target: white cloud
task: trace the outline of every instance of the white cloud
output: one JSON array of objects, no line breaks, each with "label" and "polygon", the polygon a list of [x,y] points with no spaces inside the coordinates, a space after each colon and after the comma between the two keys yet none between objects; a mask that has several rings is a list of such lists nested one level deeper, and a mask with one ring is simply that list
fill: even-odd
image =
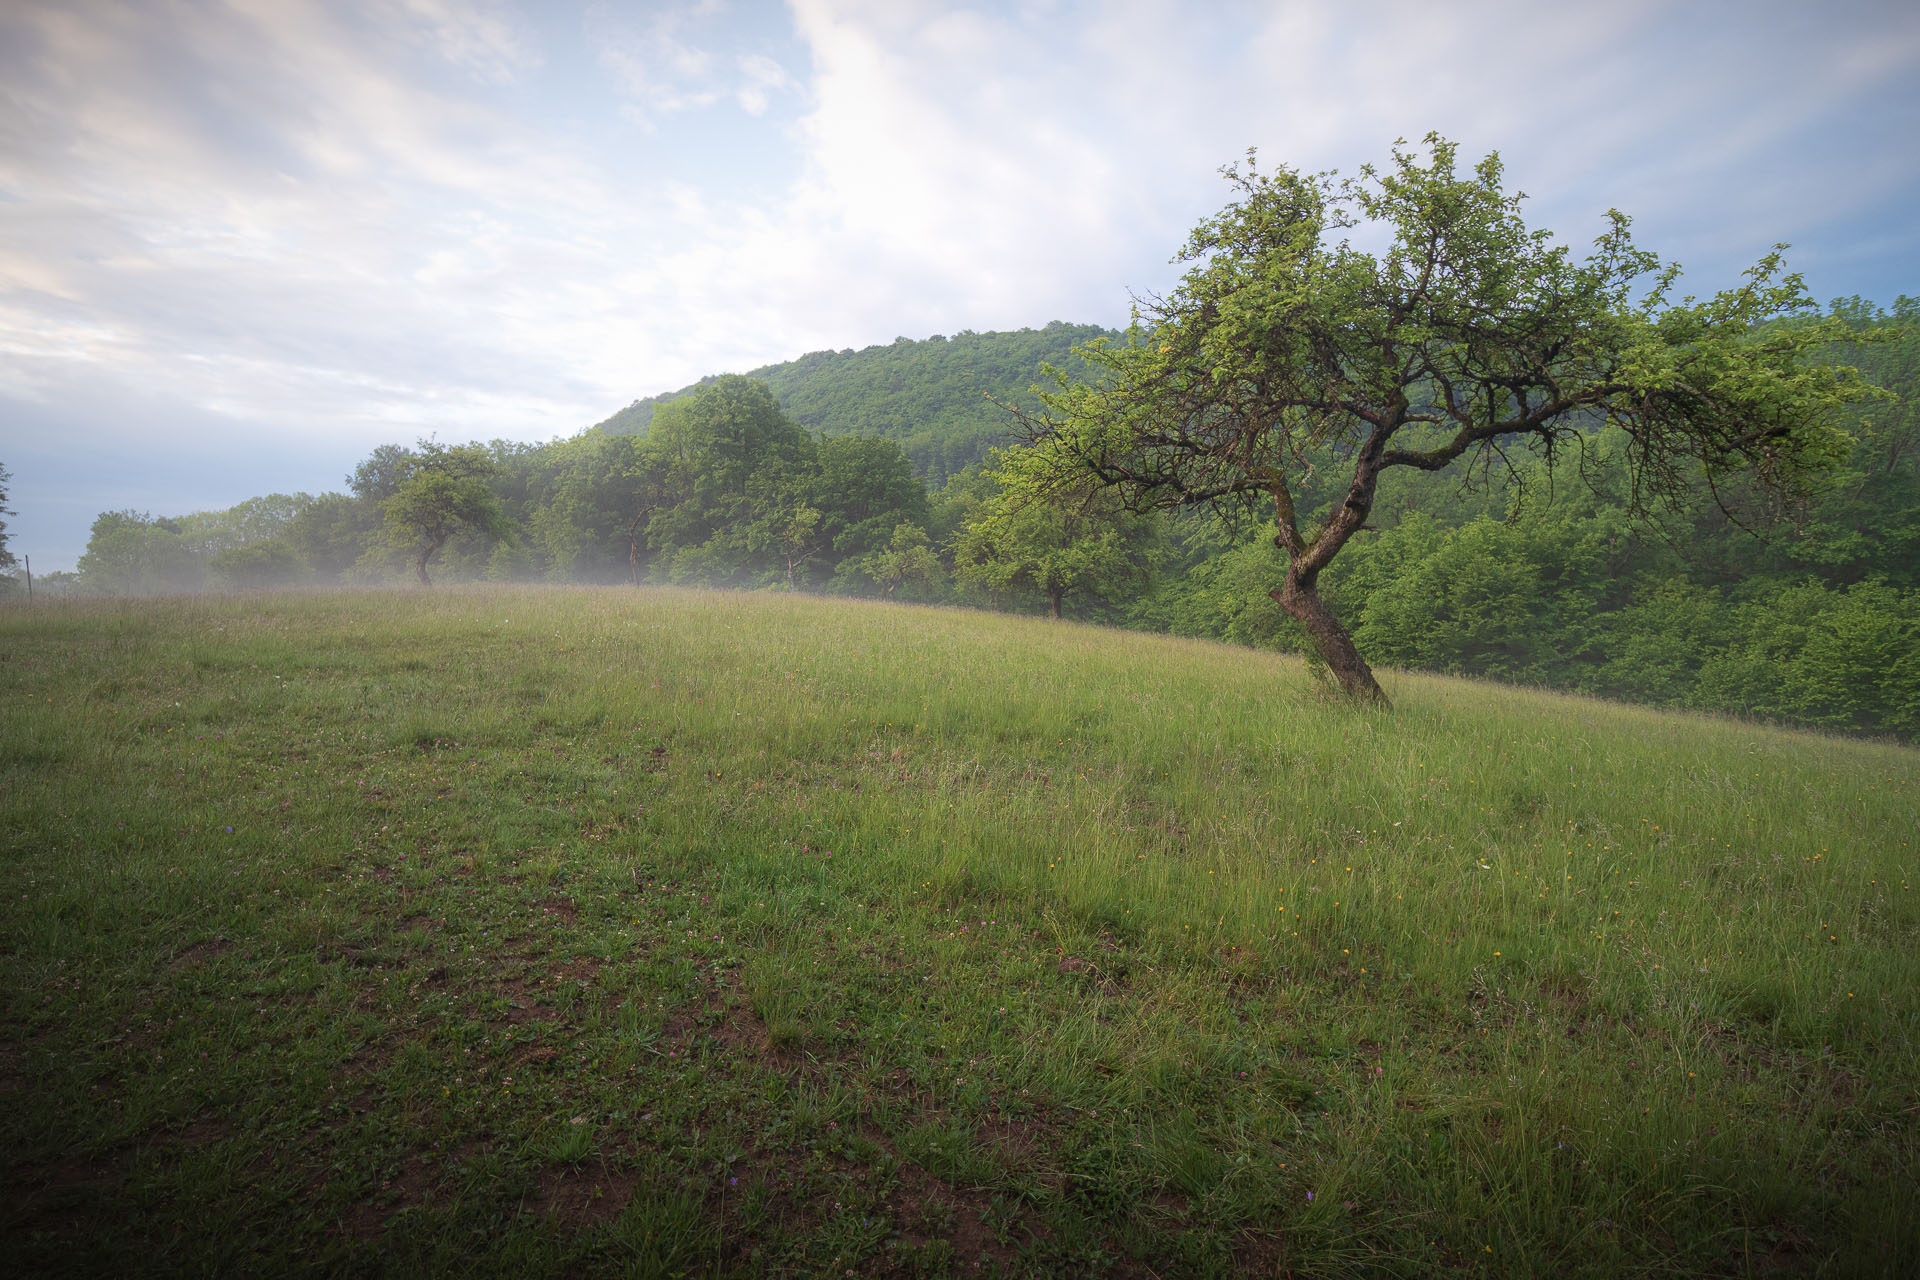
[{"label": "white cloud", "polygon": [[749,54],[738,56],[737,65],[742,79],[735,91],[735,99],[739,106],[750,115],[759,116],[767,112],[773,91],[794,88],[794,82],[783,67],[775,60],[763,54]]},{"label": "white cloud", "polygon": [[[278,441],[279,457],[347,454],[411,435],[543,437],[576,429],[634,396],[824,347],[1063,320],[1123,321],[1127,291],[1166,288],[1184,233],[1227,195],[1214,170],[1257,144],[1264,162],[1351,169],[1432,128],[1458,138],[1469,156],[1500,148],[1536,219],[1582,239],[1611,204],[1637,215],[1643,240],[1723,284],[1777,238],[1812,242],[1804,257],[1860,281],[1874,259],[1920,265],[1920,232],[1896,205],[1920,186],[1910,139],[1920,130],[1920,10],[1858,4],[1803,18],[1793,6],[1610,4],[1232,4],[1206,9],[1160,0],[960,7],[900,0],[793,0],[788,10],[707,3],[558,11],[491,0],[250,0],[163,8],[18,0],[0,14],[0,393],[16,403],[166,404],[179,429]],[[136,415],[103,414],[97,429],[133,461],[154,445]],[[259,476],[247,492],[336,484],[335,477]],[[1915,291],[1912,278],[1832,290]],[[1869,224],[1842,240],[1825,230],[1845,218]],[[18,450],[0,419],[0,459]],[[651,133],[612,120],[622,106]]]},{"label": "white cloud", "polygon": [[517,16],[497,0],[405,0],[403,11],[417,22],[415,38],[447,61],[490,83],[511,83],[523,72],[539,65],[541,58]]}]

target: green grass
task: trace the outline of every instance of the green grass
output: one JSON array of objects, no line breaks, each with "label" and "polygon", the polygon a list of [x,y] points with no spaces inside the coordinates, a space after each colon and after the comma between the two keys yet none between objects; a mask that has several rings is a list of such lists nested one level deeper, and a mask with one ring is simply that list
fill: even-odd
[{"label": "green grass", "polygon": [[1,1124],[7,1166],[0,1263],[10,1273],[914,1275],[1910,1275],[1920,1263],[1915,867],[1920,753],[1443,679],[1388,675],[1393,711],[1358,710],[1323,696],[1296,662],[1226,647],[997,616],[782,597],[644,591],[443,590],[70,604],[0,612]]}]

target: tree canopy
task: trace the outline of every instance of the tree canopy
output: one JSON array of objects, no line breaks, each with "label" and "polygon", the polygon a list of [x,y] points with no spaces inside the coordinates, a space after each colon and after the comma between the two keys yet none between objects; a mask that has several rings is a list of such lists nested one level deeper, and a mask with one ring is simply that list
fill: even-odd
[{"label": "tree canopy", "polygon": [[1075,489],[1055,487],[1040,495],[1005,486],[994,492],[959,530],[953,542],[955,575],[997,597],[1011,588],[1027,588],[1045,597],[1053,618],[1062,618],[1062,602],[1071,594],[1110,598],[1141,589],[1151,578],[1156,527],[1122,508],[1111,493],[1094,485]]},{"label": "tree canopy", "polygon": [[[431,586],[427,565],[453,535],[470,530],[495,540],[513,536],[498,498],[489,485],[496,466],[484,447],[476,445],[442,446],[431,440],[421,440],[415,449],[400,456],[377,459],[382,463],[377,476],[369,477],[365,492],[372,494],[384,492],[381,545],[388,550],[410,554],[421,585]],[[369,471],[365,464],[356,475],[356,482]]]},{"label": "tree canopy", "polygon": [[[904,337],[860,350],[820,351],[749,371],[746,377],[765,383],[784,412],[802,429],[831,437],[852,434],[881,437],[896,442],[910,459],[913,471],[934,485],[984,459],[991,447],[1009,442],[1009,421],[996,403],[1023,396],[1043,378],[1046,365],[1078,370],[1081,366],[1073,348],[1107,332],[1099,327],[1054,321],[1039,329],[982,333],[966,332],[914,341]],[[665,406],[719,380],[712,377],[680,390],[636,401],[598,425],[596,432],[612,435],[644,433]]]},{"label": "tree canopy", "polygon": [[[1463,459],[1532,446],[1548,457],[1609,425],[1622,432],[1635,511],[1744,485],[1777,500],[1794,496],[1849,449],[1835,412],[1868,392],[1853,369],[1807,358],[1844,335],[1840,320],[1816,320],[1799,276],[1784,273],[1778,248],[1748,271],[1745,283],[1706,300],[1670,300],[1679,269],[1632,244],[1627,217],[1616,212],[1584,261],[1524,223],[1495,154],[1460,174],[1453,142],[1429,134],[1423,152],[1398,143],[1386,168],[1363,167],[1355,178],[1233,166],[1224,171],[1238,198],[1194,230],[1178,260],[1193,264],[1170,296],[1142,299],[1126,340],[1083,348],[1095,378],[1061,383],[1023,424],[1031,447],[1010,460],[1013,482],[1036,494],[1092,482],[1118,490],[1133,509],[1201,504],[1269,510],[1286,565],[1270,596],[1298,621],[1346,692],[1370,700],[1384,697],[1365,660],[1318,590],[1321,574],[1369,521],[1382,475],[1394,467],[1436,472]],[[1361,227],[1387,244],[1378,254],[1358,246],[1345,233]],[[1303,517],[1328,498],[1318,521]]]}]

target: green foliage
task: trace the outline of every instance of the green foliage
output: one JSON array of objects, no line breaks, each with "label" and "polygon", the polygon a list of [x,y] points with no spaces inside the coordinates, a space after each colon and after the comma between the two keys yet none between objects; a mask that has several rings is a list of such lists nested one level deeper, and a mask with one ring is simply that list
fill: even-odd
[{"label": "green foliage", "polygon": [[123,595],[157,591],[187,591],[199,588],[205,580],[204,566],[194,555],[183,534],[183,522],[128,510],[101,513],[91,528],[88,546],[77,562],[77,571],[90,590],[104,595]]},{"label": "green foliage", "polygon": [[[1632,700],[1912,738],[1909,628],[1920,577],[1920,342],[1911,298],[1887,310],[1842,299],[1822,322],[1834,343],[1807,351],[1812,361],[1860,367],[1891,392],[1836,421],[1855,442],[1829,472],[1802,474],[1800,490],[1758,502],[1702,467],[1668,510],[1648,520],[1630,433],[1592,423],[1547,456],[1519,448],[1476,453],[1443,470],[1383,468],[1369,517],[1318,579],[1318,590],[1371,657],[1411,669],[1484,675]],[[1048,607],[1047,581],[1060,583],[1063,613],[1291,652],[1311,652],[1312,639],[1271,594],[1289,556],[1272,542],[1271,510],[1187,507],[1141,525],[1096,502],[1076,544],[1044,504],[1024,512],[990,469],[971,464],[928,494],[898,441],[856,433],[811,435],[754,379],[713,380],[669,403],[658,434],[586,433],[571,440],[462,446],[481,463],[507,529],[456,528],[433,561],[436,579],[597,583],[680,582],[872,595],[918,601]],[[382,445],[349,478],[350,493],[271,495],[229,509],[165,519],[125,512],[102,515],[80,576],[39,579],[50,590],[120,594],[343,581],[393,571],[385,507],[415,473],[416,451]],[[1345,498],[1352,441],[1302,439],[1290,483],[1302,529],[1324,527]],[[958,360],[970,337],[942,344],[894,344],[851,361],[815,360],[815,374],[889,368],[905,379],[939,347]],[[1441,434],[1414,423],[1408,447],[1428,448]],[[1121,530],[1122,555],[1100,526]]]},{"label": "green foliage", "polygon": [[1887,732],[1920,739],[1920,596],[1875,581],[1839,589],[1808,581],[1732,607],[1722,643],[1707,649],[1696,687],[1683,699],[1688,704],[1831,728]]},{"label": "green foliage", "polygon": [[[1869,336],[1840,318],[1814,319],[1800,277],[1783,274],[1777,251],[1749,270],[1747,284],[1704,301],[1667,299],[1678,270],[1635,246],[1619,212],[1582,263],[1523,222],[1495,154],[1460,174],[1453,142],[1429,134],[1424,156],[1397,143],[1390,166],[1345,180],[1291,170],[1227,169],[1237,200],[1195,229],[1180,257],[1192,264],[1170,297],[1150,301],[1125,341],[1084,347],[1094,378],[1064,379],[1025,428],[1033,446],[1008,465],[1015,486],[1032,493],[1091,482],[1117,490],[1132,508],[1202,504],[1270,512],[1287,567],[1271,589],[1351,695],[1381,697],[1367,664],[1319,593],[1319,577],[1371,518],[1383,474],[1396,466],[1434,472],[1471,457],[1530,445],[1547,458],[1582,445],[1600,423],[1620,434],[1635,513],[1743,484],[1769,500],[1803,499],[1849,448],[1836,413],[1870,393],[1853,368],[1811,358],[1838,339]],[[1477,615],[1469,630],[1510,623],[1529,588],[1474,582],[1467,565],[1454,565],[1455,608]],[[1344,234],[1364,225],[1388,240],[1383,255],[1357,248]],[[1488,653],[1501,670],[1519,670],[1527,655]]]},{"label": "green foliage", "polygon": [[279,536],[224,548],[208,557],[208,567],[214,581],[223,587],[242,590],[261,590],[294,585],[305,577],[305,567],[298,553],[289,541]]},{"label": "green foliage", "polygon": [[[859,350],[814,352],[791,361],[750,371],[746,376],[767,384],[785,412],[804,429],[829,436],[852,434],[879,436],[900,443],[916,472],[932,486],[984,459],[990,447],[1008,442],[1009,419],[1003,404],[1021,402],[1044,377],[1047,365],[1078,371],[1082,367],[1073,349],[1106,333],[1098,327],[1054,322],[1038,330],[980,334],[968,332],[916,342],[904,338]],[[607,434],[646,433],[659,409],[715,381],[709,379],[679,391],[635,402],[594,429]]]},{"label": "green foliage", "polygon": [[372,543],[380,527],[380,509],[375,502],[327,492],[314,500],[289,521],[283,536],[319,583],[337,583],[344,580]]},{"label": "green foliage", "polygon": [[916,524],[904,522],[896,525],[886,547],[844,561],[836,581],[863,580],[877,589],[882,597],[915,600],[934,599],[945,576],[945,569],[924,528]]},{"label": "green foliage", "polygon": [[814,500],[822,513],[821,533],[837,558],[855,556],[884,548],[901,522],[924,527],[929,517],[929,506],[925,486],[914,476],[906,453],[896,441],[873,435],[839,435],[822,438],[818,444],[818,472],[814,487]]},{"label": "green foliage", "polygon": [[1125,511],[1112,495],[1090,486],[1076,491],[1055,488],[1039,494],[1005,484],[1005,469],[991,473],[1001,486],[954,538],[955,575],[999,599],[1022,589],[1044,597],[1053,617],[1062,618],[1062,603],[1069,595],[1112,603],[1150,583],[1158,533],[1153,521]]},{"label": "green foliage", "polygon": [[377,453],[383,465],[377,479],[366,482],[364,497],[387,493],[380,505],[384,521],[371,554],[398,554],[410,557],[421,585],[432,585],[427,565],[454,535],[469,532],[491,540],[508,539],[514,532],[490,483],[498,466],[482,445],[442,446],[431,440],[420,440],[414,450],[403,454]]},{"label": "green foliage", "polygon": [[[8,546],[7,524],[4,518],[0,518],[0,591],[12,586],[12,578],[9,572],[16,562],[16,557]],[[4,465],[0,463],[0,517],[16,514],[7,504],[12,476]]]}]

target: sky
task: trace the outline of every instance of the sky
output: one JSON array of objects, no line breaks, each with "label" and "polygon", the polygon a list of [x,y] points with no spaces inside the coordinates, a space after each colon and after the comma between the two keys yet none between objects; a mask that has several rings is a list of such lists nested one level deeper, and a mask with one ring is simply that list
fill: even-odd
[{"label": "sky", "polygon": [[1229,199],[1219,169],[1257,147],[1262,165],[1349,172],[1435,130],[1471,159],[1498,150],[1531,222],[1583,248],[1615,207],[1633,216],[1636,241],[1685,267],[1689,292],[1725,289],[1778,241],[1817,299],[1920,293],[1920,12],[1910,0],[1689,2],[1489,0],[1050,0],[972,5],[889,0],[528,0],[6,0],[0,7],[0,464],[9,469],[9,547],[40,572],[73,568],[97,514],[122,508],[173,516],[275,492],[340,490],[352,466],[380,443],[569,437],[637,398],[818,350],[1063,321],[1124,325],[1133,295],[1169,289],[1185,234]]}]

